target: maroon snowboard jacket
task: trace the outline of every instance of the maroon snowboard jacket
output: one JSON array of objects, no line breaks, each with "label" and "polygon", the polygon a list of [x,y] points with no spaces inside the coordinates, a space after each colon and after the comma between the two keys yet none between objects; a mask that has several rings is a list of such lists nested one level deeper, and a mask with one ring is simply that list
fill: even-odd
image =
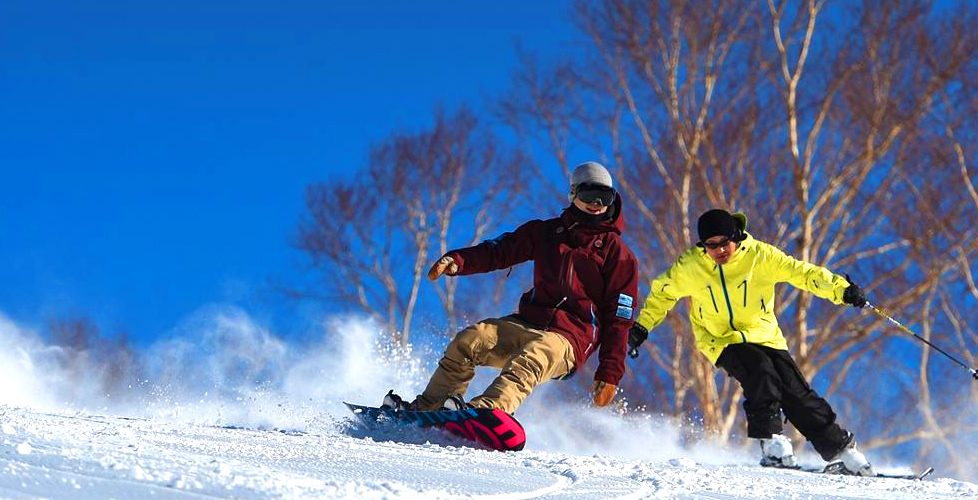
[{"label": "maroon snowboard jacket", "polygon": [[610,220],[590,224],[575,210],[568,206],[559,218],[529,221],[513,231],[471,247],[447,252],[459,266],[458,275],[482,273],[505,268],[530,260],[534,261],[533,288],[522,295],[517,316],[538,328],[558,332],[568,339],[575,352],[576,368],[582,367],[592,353],[598,352],[599,363],[595,375],[595,380],[617,385],[623,377],[628,331],[633,322],[638,281],[638,261],[620,236],[624,227],[620,197],[613,205],[614,215]]}]

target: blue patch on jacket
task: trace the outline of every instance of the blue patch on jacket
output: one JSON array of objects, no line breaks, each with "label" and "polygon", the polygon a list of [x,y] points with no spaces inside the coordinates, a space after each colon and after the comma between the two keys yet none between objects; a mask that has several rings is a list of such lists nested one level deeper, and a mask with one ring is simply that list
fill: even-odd
[{"label": "blue patch on jacket", "polygon": [[618,302],[619,305],[625,306],[630,308],[633,307],[634,300],[632,296],[623,293],[619,295]]},{"label": "blue patch on jacket", "polygon": [[632,319],[633,310],[631,307],[623,306],[618,306],[616,316],[626,319]]}]

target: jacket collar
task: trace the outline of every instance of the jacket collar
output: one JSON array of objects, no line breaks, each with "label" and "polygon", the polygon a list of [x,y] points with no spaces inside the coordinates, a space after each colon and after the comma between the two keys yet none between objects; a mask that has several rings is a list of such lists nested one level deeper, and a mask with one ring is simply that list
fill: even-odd
[{"label": "jacket collar", "polygon": [[621,195],[619,194],[616,198],[611,208],[614,212],[612,217],[596,225],[588,224],[569,207],[565,208],[561,214],[560,218],[564,226],[569,229],[571,228],[597,234],[607,232],[614,232],[620,235],[623,232],[625,225],[622,208]]}]

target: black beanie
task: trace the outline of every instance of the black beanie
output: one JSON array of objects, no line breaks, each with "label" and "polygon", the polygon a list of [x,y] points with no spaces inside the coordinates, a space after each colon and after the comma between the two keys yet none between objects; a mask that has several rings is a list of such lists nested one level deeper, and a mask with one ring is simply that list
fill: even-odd
[{"label": "black beanie", "polygon": [[704,213],[699,217],[697,225],[698,234],[700,242],[704,242],[708,239],[715,236],[724,236],[736,241],[738,234],[738,226],[737,222],[731,214],[724,210],[720,209],[713,209]]}]

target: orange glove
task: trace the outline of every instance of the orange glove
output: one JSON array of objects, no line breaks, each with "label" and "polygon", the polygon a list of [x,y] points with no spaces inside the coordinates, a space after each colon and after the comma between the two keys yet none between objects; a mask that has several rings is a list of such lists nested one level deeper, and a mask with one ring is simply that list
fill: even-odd
[{"label": "orange glove", "polygon": [[433,281],[442,275],[455,276],[460,268],[451,256],[446,255],[442,257],[434,264],[432,266],[428,272],[428,278]]},{"label": "orange glove", "polygon": [[617,388],[616,385],[607,383],[602,381],[595,381],[593,387],[593,402],[596,406],[601,407],[607,406],[614,399]]}]

